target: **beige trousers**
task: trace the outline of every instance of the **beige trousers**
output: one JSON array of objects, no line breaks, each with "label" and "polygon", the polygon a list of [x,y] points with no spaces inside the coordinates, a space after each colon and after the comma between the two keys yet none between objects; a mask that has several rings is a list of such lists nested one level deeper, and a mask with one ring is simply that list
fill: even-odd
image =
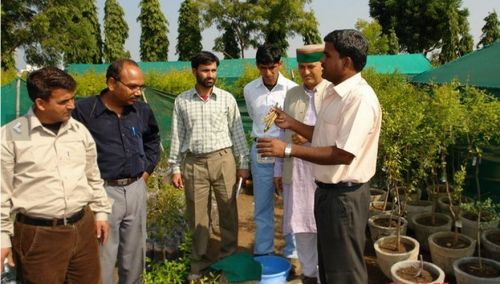
[{"label": "beige trousers", "polygon": [[191,268],[191,273],[198,273],[210,265],[211,261],[207,255],[208,242],[210,236],[209,223],[209,219],[211,207],[209,200],[213,190],[217,204],[219,216],[219,223],[221,234],[220,258],[231,254],[236,251],[238,242],[238,223],[237,206],[235,193],[236,173],[236,165],[234,156],[231,148],[228,148],[206,154],[196,155],[187,153],[182,172],[184,181],[188,221],[193,234],[193,238]]}]

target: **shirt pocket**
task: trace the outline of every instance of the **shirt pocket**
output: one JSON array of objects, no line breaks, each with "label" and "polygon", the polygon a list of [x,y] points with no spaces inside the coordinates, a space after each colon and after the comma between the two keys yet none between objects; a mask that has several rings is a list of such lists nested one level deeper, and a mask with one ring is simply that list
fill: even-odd
[{"label": "shirt pocket", "polygon": [[225,109],[215,111],[211,113],[210,120],[210,124],[214,132],[217,133],[226,132],[228,128],[228,121],[227,117],[228,113],[228,108],[223,108]]}]

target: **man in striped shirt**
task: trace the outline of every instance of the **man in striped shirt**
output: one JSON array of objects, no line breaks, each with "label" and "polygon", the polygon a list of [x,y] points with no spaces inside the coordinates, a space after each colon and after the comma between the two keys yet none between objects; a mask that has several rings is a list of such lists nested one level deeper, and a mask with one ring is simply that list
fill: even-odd
[{"label": "man in striped shirt", "polygon": [[191,59],[192,72],[196,79],[196,84],[194,88],[182,93],[176,98],[173,113],[171,145],[169,163],[172,173],[172,183],[176,188],[184,189],[188,216],[188,221],[193,234],[191,272],[188,280],[196,280],[200,278],[201,271],[208,267],[211,262],[207,255],[207,248],[209,237],[209,216],[210,212],[209,199],[213,190],[216,199],[219,212],[219,223],[221,231],[221,238],[220,257],[232,254],[237,248],[238,221],[235,186],[236,180],[240,178],[245,179],[249,177],[248,164],[248,148],[238,107],[235,98],[229,93],[215,86],[216,79],[219,62],[218,58],[210,52],[202,51]]}]

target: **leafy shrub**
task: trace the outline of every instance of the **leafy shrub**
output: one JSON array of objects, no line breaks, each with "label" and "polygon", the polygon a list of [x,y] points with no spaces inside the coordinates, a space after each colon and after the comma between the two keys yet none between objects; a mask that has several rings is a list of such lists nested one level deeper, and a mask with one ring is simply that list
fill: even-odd
[{"label": "leafy shrub", "polygon": [[17,72],[15,68],[12,68],[5,70],[2,68],[1,69],[1,86],[5,85],[13,81],[17,76]]},{"label": "leafy shrub", "polygon": [[76,95],[80,97],[84,97],[91,96],[99,94],[102,90],[106,88],[106,79],[104,73],[98,73],[92,70],[84,73],[78,74],[71,74],[77,83]]},{"label": "leafy shrub", "polygon": [[190,69],[178,71],[176,70],[170,71],[166,73],[154,72],[149,72],[145,74],[145,84],[150,87],[166,92],[173,95],[177,95],[185,91],[194,87],[195,83],[195,79]]},{"label": "leafy shrub", "polygon": [[477,219],[478,214],[481,213],[481,221],[486,222],[494,221],[500,219],[500,204],[494,204],[490,198],[485,199],[487,200],[482,201],[478,201],[467,203],[463,203],[460,207],[465,213],[470,215]]},{"label": "leafy shrub", "polygon": [[190,234],[185,234],[183,242],[180,245],[181,256],[177,259],[173,260],[169,260],[167,259],[160,263],[154,263],[150,260],[147,260],[147,267],[146,271],[144,275],[144,283],[148,284],[163,283],[174,283],[172,284],[180,283],[178,284],[184,283],[189,273],[190,256],[190,252],[192,241]]}]

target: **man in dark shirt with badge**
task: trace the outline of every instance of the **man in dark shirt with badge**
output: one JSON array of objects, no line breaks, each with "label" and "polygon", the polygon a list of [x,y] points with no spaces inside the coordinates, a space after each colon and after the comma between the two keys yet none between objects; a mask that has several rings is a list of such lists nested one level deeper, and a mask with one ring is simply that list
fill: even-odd
[{"label": "man in dark shirt with badge", "polygon": [[118,259],[118,269],[119,283],[133,283],[142,282],[141,278],[144,268],[146,233],[146,180],[153,171],[159,159],[160,153],[160,144],[159,129],[152,110],[146,103],[139,101],[144,88],[144,76],[137,63],[129,59],[119,59],[111,64],[107,69],[106,78],[107,87],[99,95],[83,99],[78,101],[72,116],[87,126],[97,144],[98,164],[108,196],[114,201],[112,212],[109,218],[110,231],[108,243],[101,248],[101,266],[103,283],[107,284],[116,283],[114,276],[114,267]]}]

